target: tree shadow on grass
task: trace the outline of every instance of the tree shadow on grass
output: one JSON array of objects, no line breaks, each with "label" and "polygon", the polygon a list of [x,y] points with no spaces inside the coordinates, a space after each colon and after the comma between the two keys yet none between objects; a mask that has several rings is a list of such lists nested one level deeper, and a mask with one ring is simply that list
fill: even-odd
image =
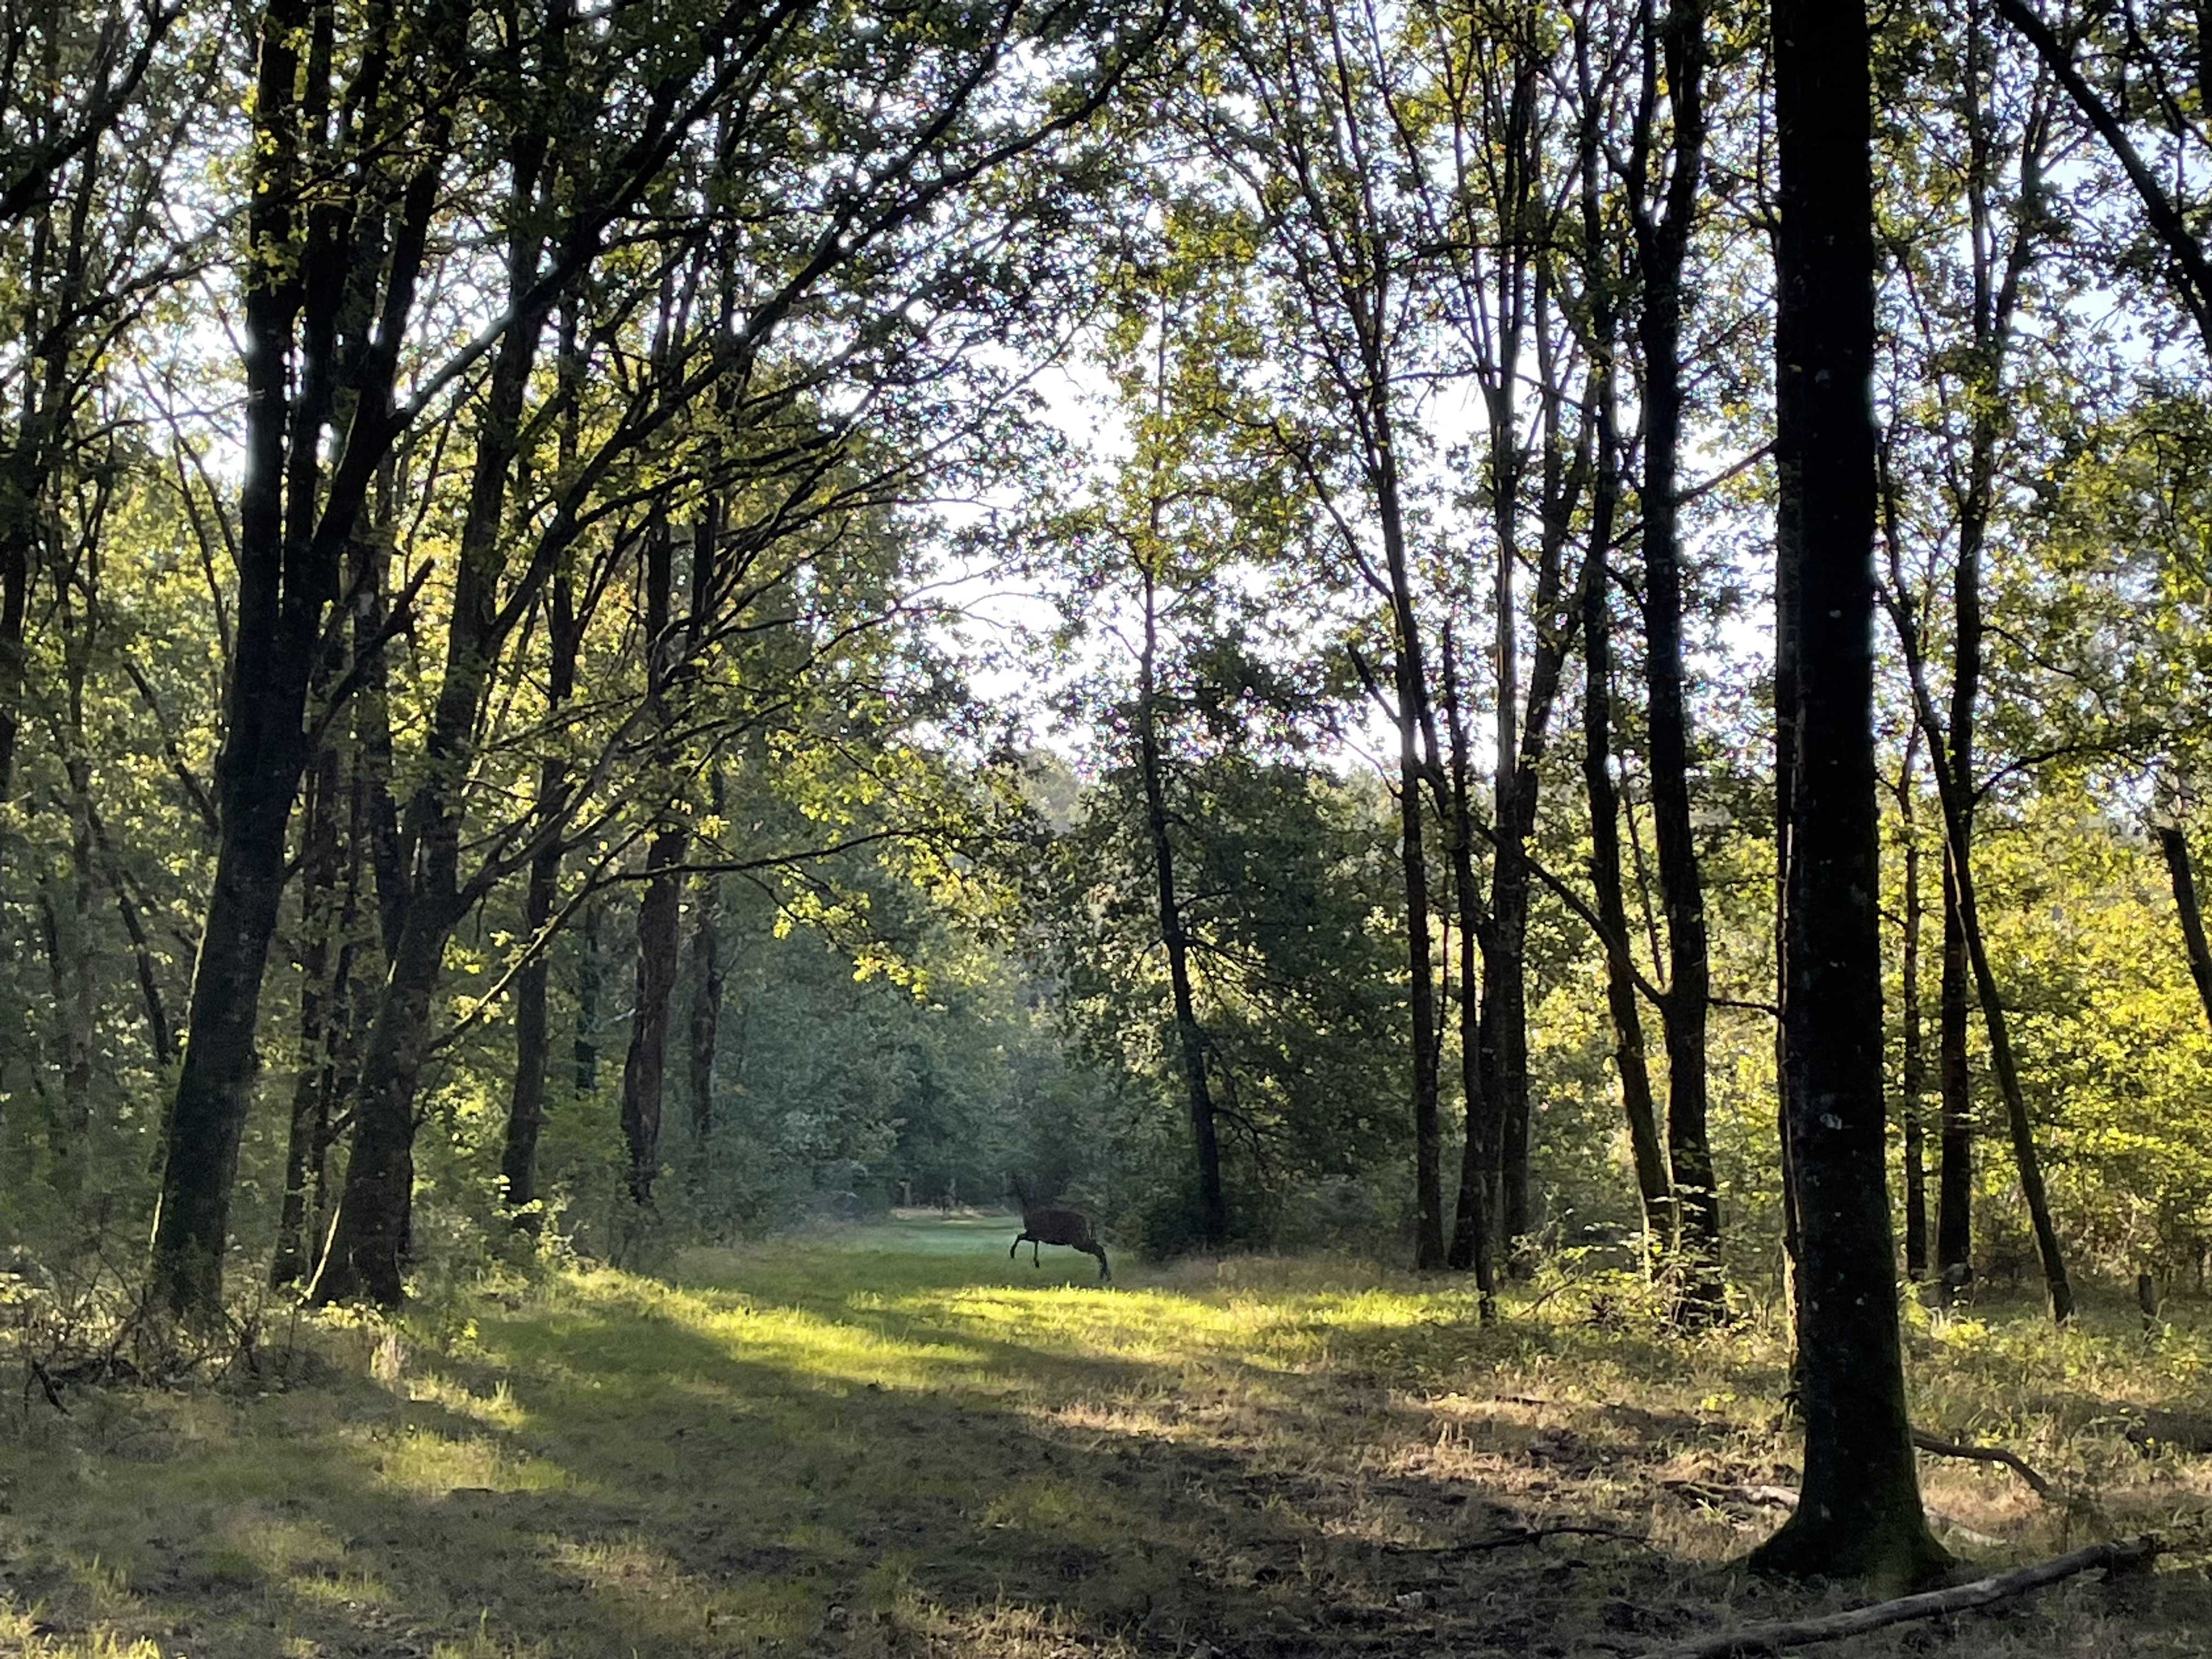
[{"label": "tree shadow on grass", "polygon": [[[53,1620],[157,1639],[167,1653],[497,1655],[1038,1653],[1115,1648],[1164,1654],[1206,1645],[1238,1657],[1379,1649],[1541,1655],[1638,1650],[1672,1631],[1758,1615],[1776,1592],[1686,1587],[1700,1563],[1613,1540],[1571,1537],[1491,1550],[1468,1547],[1563,1518],[1650,1423],[1580,1419],[1502,1443],[1528,1477],[1508,1491],[1371,1452],[1418,1444],[1436,1419],[1372,1376],[1250,1371],[1233,1340],[1191,1336],[1206,1309],[1138,1304],[886,1263],[876,1289],[839,1277],[685,1291],[596,1275],[526,1308],[484,1314],[474,1343],[419,1360],[389,1389],[361,1382],[242,1405],[201,1401],[173,1426],[171,1456],[128,1467],[98,1445],[35,1496],[18,1480],[12,1542],[59,1565],[16,1594],[48,1596]],[[1112,1326],[1128,1350],[1097,1352],[1077,1334]],[[1432,1332],[1427,1339],[1480,1353],[1480,1334]],[[1337,1327],[1353,1350],[1399,1334]],[[1164,1328],[1151,1352],[1135,1306]]]}]

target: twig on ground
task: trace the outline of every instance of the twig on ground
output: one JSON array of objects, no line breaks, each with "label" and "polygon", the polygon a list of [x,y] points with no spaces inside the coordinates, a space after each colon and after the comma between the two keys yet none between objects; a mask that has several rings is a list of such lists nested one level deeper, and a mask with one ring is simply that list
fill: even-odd
[{"label": "twig on ground", "polygon": [[1915,1448],[1935,1455],[1966,1460],[2001,1463],[2017,1473],[2045,1501],[2057,1501],[2059,1496],[2051,1482],[2013,1452],[2000,1447],[1990,1447],[1945,1441],[1926,1431],[1915,1430],[1912,1436]]},{"label": "twig on ground", "polygon": [[1641,1659],[1715,1659],[1772,1652],[1789,1645],[1837,1640],[1906,1621],[1979,1608],[2027,1593],[2086,1571],[2102,1569],[2111,1571],[2145,1566],[2160,1549],[2156,1539],[2146,1537],[2088,1547],[2045,1562],[1946,1589],[1876,1603],[1831,1615],[1751,1626],[1646,1653]]}]

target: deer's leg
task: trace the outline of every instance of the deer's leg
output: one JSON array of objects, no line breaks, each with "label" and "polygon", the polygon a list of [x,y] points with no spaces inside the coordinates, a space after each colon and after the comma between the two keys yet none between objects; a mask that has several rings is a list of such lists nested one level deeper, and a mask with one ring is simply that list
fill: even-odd
[{"label": "deer's leg", "polygon": [[1009,1254],[1010,1261],[1015,1258],[1018,1253],[1019,1243],[1027,1242],[1030,1236],[1025,1232],[1018,1237],[1010,1246]]},{"label": "deer's leg", "polygon": [[1041,1240],[1032,1237],[1032,1268],[1041,1267]]},{"label": "deer's leg", "polygon": [[1102,1245],[1094,1244],[1092,1250],[1099,1261],[1101,1271],[1100,1278],[1102,1282],[1111,1283],[1111,1275],[1107,1255]]}]

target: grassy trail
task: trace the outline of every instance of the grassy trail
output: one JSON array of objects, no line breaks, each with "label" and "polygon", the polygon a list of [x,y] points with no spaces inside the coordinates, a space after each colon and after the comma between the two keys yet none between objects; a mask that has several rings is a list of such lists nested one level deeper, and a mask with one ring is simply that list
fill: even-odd
[{"label": "grassy trail", "polygon": [[[65,1419],[34,1401],[0,1437],[0,1649],[43,1656],[375,1656],[865,1655],[1632,1653],[1674,1636],[1819,1603],[1717,1571],[1773,1522],[1725,1489],[1790,1480],[1795,1449],[1776,1424],[1784,1351],[1757,1325],[1686,1344],[1619,1330],[1601,1298],[1570,1287],[1485,1334],[1458,1290],[1340,1264],[1246,1261],[1148,1273],[1132,1261],[1101,1291],[1090,1259],[1058,1249],[1008,1262],[1009,1220],[930,1218],[739,1253],[693,1253],[668,1282],[598,1271],[476,1301],[415,1333],[317,1332],[326,1374],[285,1392],[76,1392]],[[1952,1541],[1961,1553],[2002,1560],[2149,1523],[2184,1545],[2207,1536],[2212,1459],[2140,1453],[2120,1437],[2131,1407],[2201,1412],[2211,1346],[2201,1316],[2149,1348],[2120,1321],[2060,1336],[2024,1307],[2008,1322],[1922,1322],[1912,1359],[1923,1424],[2001,1439],[2089,1503],[2071,1513],[2042,1504],[2002,1468],[1928,1463],[1929,1504],[2001,1547]],[[2212,1601],[2193,1568],[2116,1594],[2079,1584],[2002,1617],[1841,1644],[1828,1653],[2187,1653],[2212,1651]],[[1510,1543],[1518,1528],[1592,1528]]]}]

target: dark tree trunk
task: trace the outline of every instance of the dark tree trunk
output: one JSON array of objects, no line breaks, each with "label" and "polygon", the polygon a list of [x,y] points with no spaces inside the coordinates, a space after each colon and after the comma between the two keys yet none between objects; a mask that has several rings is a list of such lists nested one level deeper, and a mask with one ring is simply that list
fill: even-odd
[{"label": "dark tree trunk", "polygon": [[1176,890],[1159,731],[1157,676],[1157,595],[1152,571],[1143,568],[1144,642],[1139,654],[1137,714],[1138,758],[1145,799],[1147,834],[1152,856],[1158,916],[1169,964],[1173,1008],[1193,1133],[1200,1237],[1209,1246],[1223,1243],[1229,1235],[1216,1119],[1208,1079],[1206,1037],[1196,1014],[1189,968],[1189,946]]},{"label": "dark tree trunk", "polygon": [[599,1079],[600,1003],[604,970],[600,945],[600,907],[595,902],[586,905],[579,930],[575,1028],[572,1045],[574,1093],[580,1101],[598,1093]]},{"label": "dark tree trunk", "polygon": [[1641,398],[1644,434],[1642,543],[1646,580],[1644,606],[1651,790],[1661,889],[1668,923],[1668,980],[1662,1013],[1668,1063],[1668,1140],[1680,1247],[1679,1316],[1691,1326],[1709,1322],[1724,1310],[1719,1261],[1719,1209],[1707,1128],[1707,1028],[1711,994],[1708,930],[1692,817],[1689,713],[1686,704],[1682,634],[1684,608],[1677,494],[1682,406],[1680,340],[1686,307],[1682,274],[1697,204],[1704,139],[1704,15],[1699,0],[1673,0],[1662,26],[1646,19],[1644,132],[1650,131],[1662,57],[1674,126],[1673,160],[1663,211],[1656,219],[1638,204],[1637,240],[1643,291],[1638,331],[1644,379]]},{"label": "dark tree trunk", "polygon": [[[1990,1046],[1991,1063],[2007,1111],[2008,1127],[2024,1199],[2028,1207],[2053,1319],[2062,1325],[2072,1317],[2073,1298],[2061,1244],[2057,1234],[2009,1032],[2009,1022],[1988,956],[1965,838],[1966,813],[1956,777],[1939,767],[1936,773],[1947,830],[1953,838],[1954,902]],[[1919,712],[1923,721],[1933,721],[1933,705],[1923,700]],[[1917,650],[1910,650],[1917,682]]]},{"label": "dark tree trunk", "polygon": [[1863,0],[1775,0],[1773,22],[1779,185],[1778,444],[1785,482],[1796,492],[1798,750],[1790,910],[1788,1052],[1802,1234],[1803,1413],[1807,1427],[1802,1498],[1787,1524],[1753,1555],[1753,1566],[1784,1574],[1917,1583],[1939,1573],[1949,1559],[1929,1535],[1922,1507],[1902,1371],[1886,1164],[1873,694],[1875,442],[1870,394],[1875,341],[1869,37]]},{"label": "dark tree trunk", "polygon": [[1954,853],[1947,839],[1942,863],[1944,897],[1938,1033],[1938,1063],[1940,1097],[1936,1220],[1936,1263],[1946,1302],[1957,1301],[1970,1293],[1973,1273],[1972,1261],[1974,1127],[1972,1080],[1967,1050],[1971,991],[1966,936],[1959,911]]},{"label": "dark tree trunk", "polygon": [[649,1205],[659,1167],[659,1146],[668,1030],[678,949],[678,916],[683,877],[666,872],[684,860],[688,838],[681,830],[665,829],[650,840],[646,863],[647,876],[639,908],[635,1008],[623,1071],[621,1120],[629,1157],[629,1186],[632,1199],[640,1206]]},{"label": "dark tree trunk", "polygon": [[[550,1064],[549,1031],[550,945],[541,937],[552,922],[564,856],[558,842],[548,842],[531,860],[525,899],[525,938],[535,953],[519,975],[516,988],[516,1054],[501,1158],[504,1196],[517,1231],[535,1237],[544,1218],[538,1204],[537,1155],[544,1116]],[[572,576],[564,563],[550,585],[547,605],[549,664],[548,713],[550,718],[573,695],[582,633],[575,611]],[[562,408],[559,462],[564,476],[574,465],[579,448],[578,399],[581,372],[574,306],[563,307],[558,338],[558,366]],[[537,795],[542,814],[557,811],[568,791],[568,769],[557,749],[541,760]]]},{"label": "dark tree trunk", "polygon": [[[726,971],[721,933],[722,878],[709,872],[702,877],[696,892],[691,951],[694,994],[690,1015],[690,1102],[695,1167],[702,1184],[708,1171],[709,1151],[716,1127],[716,1083],[721,1018],[726,994]],[[718,819],[723,816],[727,799],[722,770],[716,766],[710,777],[710,808]]]},{"label": "dark tree trunk", "polygon": [[1900,1086],[1905,1185],[1905,1257],[1908,1279],[1917,1282],[1925,1277],[1929,1263],[1923,1105],[1927,1083],[1919,978],[1920,944],[1923,911],[1921,884],[1921,854],[1917,827],[1915,764],[1920,732],[1917,721],[1908,734],[1905,757],[1899,786],[1905,865],[1901,954],[1902,1045]]},{"label": "dark tree trunk", "polygon": [[[329,1254],[317,1274],[313,1297],[319,1304],[364,1295],[386,1307],[402,1297],[411,1214],[416,1087],[430,1047],[433,1012],[448,937],[482,895],[461,878],[461,846],[470,765],[502,633],[499,586],[505,557],[501,533],[510,471],[520,449],[522,412],[550,300],[540,297],[522,311],[501,336],[475,440],[467,507],[459,532],[443,672],[423,746],[423,780],[410,798],[405,821],[415,858],[395,903],[385,894],[387,929],[398,921],[391,969],[371,1024],[345,1179]],[[518,302],[536,286],[544,238],[534,209],[547,143],[539,132],[518,136],[510,159],[506,283]]]},{"label": "dark tree trunk", "polygon": [[[1614,1054],[1650,1255],[1658,1260],[1672,1256],[1676,1241],[1673,1186],[1666,1150],[1662,1144],[1632,962],[1622,873],[1618,793],[1613,781],[1612,623],[1607,580],[1594,570],[1583,583],[1583,630],[1585,659],[1583,770],[1590,816],[1592,883],[1599,918],[1604,927],[1607,1005],[1614,1036]],[[1590,540],[1596,550],[1609,546],[1619,502],[1610,360],[1594,380],[1599,452]]]},{"label": "dark tree trunk", "polygon": [[[537,952],[516,977],[515,1060],[501,1158],[504,1197],[518,1231],[535,1237],[543,1218],[537,1206],[537,1152],[544,1117],[548,1073],[550,951],[543,946],[542,936],[551,923],[563,860],[558,844],[543,848],[531,861],[526,890],[524,926],[526,945]],[[566,769],[556,757],[541,763],[538,787],[540,801],[553,800],[566,787]],[[555,680],[558,682],[561,652],[556,644]],[[573,675],[573,652],[568,656]]]},{"label": "dark tree trunk", "polygon": [[2169,873],[2172,889],[2184,937],[2191,973],[2209,1020],[2212,1020],[2212,946],[2209,946],[2194,879],[2191,857],[2185,831],[2179,823],[2158,824],[2154,831]]},{"label": "dark tree trunk", "polygon": [[1398,786],[1401,866],[1406,899],[1412,1075],[1416,1139],[1416,1267],[1425,1271],[1446,1265],[1446,1243],[1443,1231],[1442,1161],[1437,1004],[1431,927],[1432,909],[1425,852],[1421,793],[1434,763],[1434,734],[1419,621],[1413,603],[1395,462],[1386,432],[1376,489],[1392,595],[1395,717],[1401,749]]},{"label": "dark tree trunk", "polygon": [[1458,956],[1460,982],[1458,1030],[1465,1115],[1465,1139],[1452,1237],[1445,1265],[1476,1274],[1480,1321],[1486,1325],[1497,1322],[1496,1264],[1490,1193],[1499,1152],[1499,1127],[1485,1076],[1478,984],[1479,939],[1488,926],[1474,864],[1474,762],[1462,711],[1455,646],[1449,624],[1443,641],[1443,673],[1450,768],[1447,796],[1454,890],[1459,922]]},{"label": "dark tree trunk", "polygon": [[[398,430],[391,397],[404,325],[411,311],[453,114],[451,104],[434,104],[420,126],[416,165],[396,205],[376,330],[349,368],[341,370],[341,313],[361,272],[347,242],[352,220],[381,217],[386,158],[356,164],[335,183],[319,179],[319,205],[303,214],[300,200],[309,149],[319,149],[329,76],[301,76],[300,46],[309,36],[309,8],[296,0],[271,0],[262,14],[257,63],[243,312],[246,428],[237,528],[237,629],[226,695],[225,741],[216,768],[221,821],[216,872],[189,1006],[185,1057],[166,1126],[167,1151],[149,1267],[153,1296],[174,1312],[206,1321],[219,1312],[229,1196],[250,1098],[259,994],[284,884],[286,823],[310,754],[304,721],[307,688],[321,653],[324,609],[337,598],[341,564],[369,489]],[[357,84],[379,87],[392,44],[388,29],[365,38]],[[338,410],[342,379],[350,411],[334,464],[323,465],[323,438]],[[452,12],[442,14],[431,57],[457,62]]]},{"label": "dark tree trunk", "polygon": [[[1778,447],[1773,696],[1775,730],[1775,854],[1772,943],[1778,1016],[1774,1057],[1777,1143],[1781,1179],[1784,1274],[1793,1320],[1791,1373],[1784,1403],[1793,1406],[1802,1399],[1805,1316],[1802,1263],[1802,1218],[1792,1127],[1795,1113],[1788,1044],[1790,974],[1789,947],[1798,752],[1798,573],[1802,562],[1802,484],[1796,456]],[[1777,317],[1777,356],[1787,362],[1802,354],[1798,337],[1808,319],[1785,307]]]},{"label": "dark tree trunk", "polygon": [[413,1189],[415,1103],[422,1067],[428,1055],[433,1000],[441,979],[445,945],[459,916],[419,896],[411,903],[371,1030],[356,1101],[353,1141],[331,1245],[314,1280],[311,1298],[322,1305],[362,1296],[384,1307],[397,1307],[403,1299]]},{"label": "dark tree trunk", "polygon": [[[678,823],[664,823],[649,841],[639,915],[632,1024],[623,1077],[621,1121],[629,1153],[629,1191],[636,1205],[648,1206],[659,1166],[659,1143],[671,1005],[678,968],[680,902],[684,878],[671,870],[685,860],[689,832]],[[665,665],[670,657],[674,548],[668,525],[657,514],[644,539],[641,595],[647,666],[647,716],[665,731],[670,718]]]},{"label": "dark tree trunk", "polygon": [[308,1275],[309,1187],[316,1160],[328,1134],[333,1007],[340,941],[337,939],[342,873],[341,820],[344,787],[343,761],[335,748],[325,747],[310,772],[303,817],[301,865],[301,981],[299,1030],[278,1229],[270,1273],[271,1286],[288,1285]]}]

